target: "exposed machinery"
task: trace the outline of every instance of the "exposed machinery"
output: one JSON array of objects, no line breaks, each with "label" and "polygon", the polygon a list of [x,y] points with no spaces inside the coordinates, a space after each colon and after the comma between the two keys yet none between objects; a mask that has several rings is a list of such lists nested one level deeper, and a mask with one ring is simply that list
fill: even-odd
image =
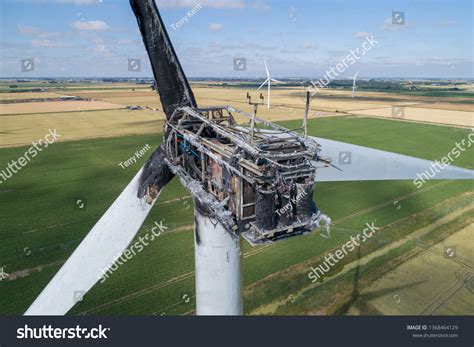
[{"label": "exposed machinery", "polygon": [[[225,210],[231,213],[231,220],[224,222],[232,232],[243,235],[247,240],[253,243],[273,240],[313,230],[323,217],[313,201],[313,189],[316,171],[314,164],[318,159],[319,145],[314,139],[301,137],[297,133],[228,106],[200,108],[178,107],[166,123],[165,130],[167,137],[165,145],[166,157],[170,164],[176,167],[176,171],[188,184],[193,180],[200,183],[208,193],[223,204]],[[269,130],[263,131],[252,126],[244,127],[237,124],[234,113],[248,119],[249,124],[261,124]]]}]

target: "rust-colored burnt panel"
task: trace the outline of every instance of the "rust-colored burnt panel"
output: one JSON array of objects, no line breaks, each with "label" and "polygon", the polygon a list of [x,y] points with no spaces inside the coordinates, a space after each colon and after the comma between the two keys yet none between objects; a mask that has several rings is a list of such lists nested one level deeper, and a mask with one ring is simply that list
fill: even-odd
[{"label": "rust-colored burnt panel", "polygon": [[243,204],[245,204],[254,203],[256,198],[255,195],[255,193],[252,186],[247,182],[245,181],[243,181]]},{"label": "rust-colored burnt panel", "polygon": [[255,206],[248,206],[243,208],[243,218],[253,217],[255,214]]}]

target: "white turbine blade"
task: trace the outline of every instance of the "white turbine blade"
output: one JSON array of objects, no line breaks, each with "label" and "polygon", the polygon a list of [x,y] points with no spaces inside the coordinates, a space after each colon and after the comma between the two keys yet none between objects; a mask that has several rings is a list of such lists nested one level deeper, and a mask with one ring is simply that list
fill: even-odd
[{"label": "white turbine blade", "polygon": [[356,78],[359,72],[360,71],[357,71],[353,78],[352,96],[353,98],[355,97],[356,83]]},{"label": "white turbine blade", "polygon": [[281,83],[282,83],[284,82],[271,78],[270,80],[274,82]]},{"label": "white turbine blade", "polygon": [[450,165],[440,169],[444,165],[427,160],[395,153],[375,149],[321,138],[314,138],[321,146],[320,156],[332,158],[332,163],[343,171],[340,171],[332,167],[327,167],[319,169],[316,176],[316,180],[320,182],[341,181],[386,180],[413,180],[428,175],[424,173],[435,174],[431,179],[474,179],[474,170],[471,170]]},{"label": "white turbine blade", "polygon": [[270,76],[266,61],[264,58],[264,63],[267,75],[267,78],[270,79]]},{"label": "white turbine blade", "polygon": [[255,92],[258,92],[269,80],[270,79],[266,79]]},{"label": "white turbine blade", "polygon": [[74,306],[79,295],[81,296],[87,292],[101,279],[102,271],[106,271],[116,260],[128,246],[136,235],[156,200],[149,204],[143,199],[137,197],[140,176],[143,170],[143,166],[132,180],[91,230],[25,313],[25,315],[64,315]]}]

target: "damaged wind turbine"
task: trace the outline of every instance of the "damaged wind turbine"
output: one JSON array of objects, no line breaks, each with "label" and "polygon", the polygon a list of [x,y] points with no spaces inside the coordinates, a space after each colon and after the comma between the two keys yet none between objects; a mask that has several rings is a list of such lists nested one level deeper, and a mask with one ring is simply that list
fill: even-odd
[{"label": "damaged wind turbine", "polygon": [[[162,143],[79,245],[28,309],[25,315],[64,315],[75,305],[74,294],[78,291],[86,293],[101,279],[102,269],[109,267],[133,240],[163,189],[176,174],[192,195],[195,206],[195,248],[196,312],[200,315],[238,315],[243,313],[240,240],[242,236],[252,244],[271,242],[317,230],[320,224],[329,220],[313,202],[313,182],[376,180],[411,180],[430,165],[431,161],[326,139],[304,136],[229,106],[220,106],[199,108],[167,33],[154,0],[130,0],[149,56],[158,91],[167,119]],[[435,179],[473,179],[473,170],[449,166],[437,175]],[[331,164],[331,158],[341,158],[341,153],[350,154],[350,163],[342,171]],[[252,128],[237,125],[232,114],[239,114],[249,119]],[[271,130],[253,132],[255,124],[260,124]],[[267,71],[269,86],[271,79]]]}]

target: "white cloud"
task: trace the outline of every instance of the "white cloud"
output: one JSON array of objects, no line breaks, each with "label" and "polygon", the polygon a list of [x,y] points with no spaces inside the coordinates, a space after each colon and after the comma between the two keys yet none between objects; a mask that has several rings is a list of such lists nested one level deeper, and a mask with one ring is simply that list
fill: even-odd
[{"label": "white cloud", "polygon": [[55,0],[59,3],[71,3],[77,5],[86,5],[98,3],[102,3],[104,1],[102,0]]},{"label": "white cloud", "polygon": [[224,25],[219,23],[213,23],[209,25],[209,29],[212,31],[216,31],[214,32],[221,31],[224,27]]},{"label": "white cloud", "polygon": [[36,35],[40,33],[41,31],[41,29],[37,27],[22,25],[23,24],[18,24],[17,27],[17,29],[20,34],[29,35]]},{"label": "white cloud", "polygon": [[54,42],[47,39],[43,39],[39,40],[32,40],[31,43],[33,47],[41,47],[56,48],[60,48],[69,47],[65,44],[60,42]]},{"label": "white cloud", "polygon": [[98,45],[97,45],[91,50],[97,53],[109,53],[109,50],[105,45],[100,44]]},{"label": "white cloud", "polygon": [[445,28],[454,26],[458,23],[456,21],[452,20],[442,20],[438,22],[435,24],[439,27]]},{"label": "white cloud", "polygon": [[406,30],[406,24],[401,25],[392,23],[392,18],[389,18],[385,19],[380,28],[383,31],[401,31]]},{"label": "white cloud", "polygon": [[313,44],[315,43],[309,42],[305,42],[301,47],[305,49],[317,49],[317,45]]},{"label": "white cloud", "polygon": [[121,39],[123,40],[119,40],[118,39],[117,44],[122,45],[137,45],[142,41],[135,40],[125,39]]},{"label": "white cloud", "polygon": [[51,32],[45,31],[38,27],[30,26],[19,24],[17,26],[17,30],[20,34],[25,35],[34,35],[43,38],[58,36],[61,34],[58,32]]},{"label": "white cloud", "polygon": [[272,8],[268,5],[263,2],[265,1],[259,0],[256,1],[248,5],[248,7],[254,9],[258,11],[267,11],[271,9]]},{"label": "white cloud", "polygon": [[105,30],[109,29],[109,27],[104,21],[98,20],[94,20],[96,21],[77,21],[72,23],[71,26],[72,27],[79,30]]},{"label": "white cloud", "polygon": [[101,3],[104,1],[102,0],[54,0],[55,2],[60,3],[68,4],[83,5],[88,5],[97,3]]},{"label": "white cloud", "polygon": [[362,31],[358,32],[357,32],[352,35],[356,38],[365,38],[369,36],[369,37],[373,35],[372,34],[368,32]]},{"label": "white cloud", "polygon": [[192,8],[196,5],[199,4],[204,7],[219,9],[237,9],[252,8],[258,10],[268,10],[270,7],[260,0],[255,1],[233,0],[156,0],[156,3],[159,8]]},{"label": "white cloud", "polygon": [[38,4],[66,4],[81,5],[85,5],[98,4],[103,2],[105,0],[20,0],[18,1],[23,3]]},{"label": "white cloud", "polygon": [[102,37],[95,34],[93,34],[93,37],[89,39],[91,41],[96,44],[103,44],[105,43],[105,39]]},{"label": "white cloud", "polygon": [[158,8],[191,8],[198,4],[204,7],[217,8],[245,8],[243,1],[239,0],[178,0],[156,0],[156,5],[157,3]]}]

